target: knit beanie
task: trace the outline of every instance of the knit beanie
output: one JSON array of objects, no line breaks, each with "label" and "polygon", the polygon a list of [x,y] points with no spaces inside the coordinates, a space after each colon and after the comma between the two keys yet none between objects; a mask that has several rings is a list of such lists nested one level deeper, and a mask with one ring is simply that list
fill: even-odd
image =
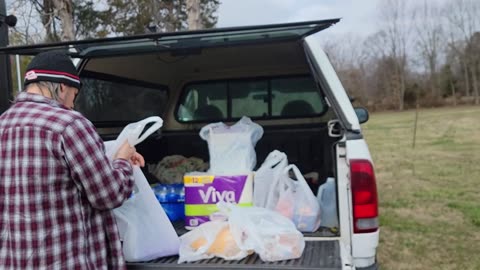
[{"label": "knit beanie", "polygon": [[61,83],[80,89],[81,83],[76,69],[72,61],[66,54],[59,51],[47,51],[36,55],[27,67],[24,82],[24,86],[26,86],[30,83],[42,81]]}]

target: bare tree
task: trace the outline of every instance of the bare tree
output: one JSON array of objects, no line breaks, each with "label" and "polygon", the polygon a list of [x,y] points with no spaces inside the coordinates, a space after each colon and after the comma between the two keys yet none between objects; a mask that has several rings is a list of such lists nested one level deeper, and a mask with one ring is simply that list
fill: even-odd
[{"label": "bare tree", "polygon": [[471,37],[466,47],[465,54],[469,56],[469,60],[472,81],[472,85],[475,95],[475,104],[479,105],[479,88],[480,66],[480,30],[474,33]]},{"label": "bare tree", "polygon": [[72,0],[53,0],[54,14],[58,17],[61,22],[61,29],[62,27],[61,36],[61,40],[66,41],[74,40],[73,17],[73,5]]},{"label": "bare tree", "polygon": [[429,75],[428,85],[429,84],[431,98],[439,98],[439,80],[438,75],[439,59],[439,55],[442,50],[443,30],[441,16],[441,11],[439,7],[435,5],[428,4],[427,0],[424,0],[421,7],[414,7],[413,12],[414,10],[415,18],[416,46],[419,50],[421,59],[424,64]]},{"label": "bare tree", "polygon": [[200,0],[186,0],[187,21],[189,30],[196,30],[204,28],[202,24],[200,13],[201,9],[200,4]]},{"label": "bare tree", "polygon": [[449,48],[454,51],[462,64],[463,75],[464,79],[464,91],[467,96],[470,96],[470,85],[472,85],[473,93],[475,97],[475,104],[480,104],[478,80],[478,76],[475,65],[476,61],[475,56],[467,54],[466,46],[480,26],[480,3],[476,0],[452,0],[445,5],[443,11],[448,21],[449,37]]},{"label": "bare tree", "polygon": [[[43,31],[39,29],[35,29],[34,34],[38,36],[43,35],[46,42],[73,40],[74,39],[73,18],[73,13],[72,0],[18,0],[13,2],[9,8],[14,10],[18,17],[22,18],[23,22],[19,24],[19,32],[26,35],[26,44],[30,43],[30,29],[35,27],[40,22],[43,27]],[[33,42],[37,42],[34,39]]]},{"label": "bare tree", "polygon": [[407,10],[408,0],[384,0],[379,3],[380,16],[383,23],[384,21],[383,29],[388,46],[387,50],[389,55],[394,61],[395,74],[392,79],[394,94],[397,100],[399,110],[404,110],[404,100],[406,85],[407,51],[407,44],[409,36],[409,32],[410,26],[406,24],[409,20]]},{"label": "bare tree", "polygon": [[339,76],[343,84],[349,95],[359,101],[363,105],[368,105],[368,101],[371,97],[368,92],[366,75],[367,71],[365,63],[367,59],[363,49],[361,45],[364,39],[352,33],[348,33],[339,37],[326,38],[323,46],[325,51],[329,57]]},{"label": "bare tree", "polygon": [[18,0],[9,3],[8,8],[8,13],[13,14],[18,18],[18,22],[16,27],[8,29],[13,32],[10,36],[14,35],[16,38],[10,40],[10,44],[29,44],[38,42],[42,39],[43,35],[41,27],[36,27],[41,23],[35,15],[37,14],[34,6],[29,4],[29,0]]},{"label": "bare tree", "polygon": [[393,59],[390,55],[389,42],[385,31],[379,31],[366,38],[363,45],[364,49],[363,55],[367,58],[365,65],[369,67],[367,72],[368,80],[367,84],[370,89],[371,97],[375,102],[378,109],[384,109],[388,107],[391,108],[393,104],[397,104],[395,107],[398,108],[398,101],[395,95],[396,91],[395,86],[395,79],[396,73],[394,68],[396,65]]}]

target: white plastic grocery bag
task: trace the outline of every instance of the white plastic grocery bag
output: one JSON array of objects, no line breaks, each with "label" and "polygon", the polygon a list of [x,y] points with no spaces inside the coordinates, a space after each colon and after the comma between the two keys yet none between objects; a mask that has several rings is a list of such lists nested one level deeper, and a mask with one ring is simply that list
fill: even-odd
[{"label": "white plastic grocery bag", "polygon": [[230,175],[239,174],[252,171],[256,164],[256,157],[255,146],[258,141],[263,135],[263,128],[259,125],[251,121],[251,119],[244,116],[238,122],[231,126],[229,126],[221,122],[209,124],[205,126],[201,129],[199,134],[202,139],[208,142],[210,161],[210,167],[209,172],[216,174],[226,174]]},{"label": "white plastic grocery bag", "polygon": [[271,201],[278,201],[278,189],[272,188],[272,186],[276,186],[279,178],[283,172],[284,168],[288,165],[288,160],[286,154],[277,150],[274,150],[268,155],[263,163],[259,169],[255,172],[254,183],[254,196],[253,200],[254,206],[260,207],[264,207],[269,209],[273,209],[273,206],[270,206],[268,202]]},{"label": "white plastic grocery bag", "polygon": [[[148,182],[140,168],[135,165],[133,169],[135,183],[133,195],[119,207],[113,210],[119,230],[121,239],[123,240],[123,251],[126,261],[145,261],[154,259],[160,257],[178,254],[180,242],[176,232],[163,209],[156,199],[154,194]],[[115,141],[105,142],[106,152],[108,157],[112,158],[121,145],[127,140],[131,145],[135,145],[141,142],[162,126],[163,122],[160,117],[150,117],[141,121],[127,125]],[[145,133],[141,134],[145,127],[152,123]]]},{"label": "white plastic grocery bag", "polygon": [[268,262],[300,258],[305,247],[305,241],[302,233],[297,230],[294,223],[289,219],[272,210],[256,207],[243,208],[232,204],[222,202],[217,204],[220,209],[228,208],[227,214],[231,232],[238,246],[243,250],[248,251],[252,250],[256,252],[262,260]]},{"label": "white plastic grocery bag", "polygon": [[240,260],[247,256],[250,252],[240,249],[232,235],[229,223],[225,221],[208,221],[210,222],[203,223],[180,237],[181,243],[179,253],[179,258],[178,263],[189,262],[215,257],[219,257],[228,260]]},{"label": "white plastic grocery bag", "polygon": [[[279,196],[275,208],[276,211],[289,218],[294,222],[298,230],[305,232],[314,232],[320,227],[320,207],[317,199],[308,185],[305,179],[296,166],[292,164],[283,169],[283,175],[279,178],[279,183],[276,188],[279,188]],[[293,171],[296,180],[291,179],[289,176],[289,170]]]},{"label": "white plastic grocery bag", "polygon": [[[133,146],[143,142],[146,138],[159,129],[163,126],[163,121],[160,117],[156,116],[152,116],[137,122],[128,124],[122,131],[119,135],[116,140],[112,141],[108,141],[108,147],[106,146],[106,156],[113,160],[113,157],[124,142],[128,140],[129,144]],[[145,131],[142,135],[142,132],[148,124],[153,124]]]}]

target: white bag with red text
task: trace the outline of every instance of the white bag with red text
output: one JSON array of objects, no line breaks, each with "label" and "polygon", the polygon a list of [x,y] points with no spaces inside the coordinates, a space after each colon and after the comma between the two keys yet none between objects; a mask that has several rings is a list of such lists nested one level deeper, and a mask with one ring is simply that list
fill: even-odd
[{"label": "white bag with red text", "polygon": [[[133,195],[119,207],[113,210],[119,230],[120,237],[123,241],[123,252],[126,261],[147,261],[160,257],[178,254],[180,242],[176,232],[162,207],[158,202],[149,184],[142,171],[138,166],[134,166],[133,169],[135,185]],[[133,146],[141,142],[162,126],[163,120],[159,117],[150,117],[141,121],[127,125],[123,130],[115,141],[105,142],[106,154],[111,159],[126,139]],[[146,126],[153,123],[143,134],[142,133]]]}]

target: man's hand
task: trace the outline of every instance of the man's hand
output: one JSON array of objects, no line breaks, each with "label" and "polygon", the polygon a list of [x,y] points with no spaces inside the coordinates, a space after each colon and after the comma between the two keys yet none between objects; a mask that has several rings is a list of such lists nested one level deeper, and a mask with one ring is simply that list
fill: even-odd
[{"label": "man's hand", "polygon": [[135,166],[137,166],[144,167],[145,165],[144,157],[140,154],[136,152],[135,152],[130,159],[131,164]]},{"label": "man's hand", "polygon": [[130,145],[127,141],[125,141],[114,156],[114,159],[119,159],[119,158],[127,160],[133,165],[143,167],[145,164],[144,158],[141,154],[137,153],[135,147]]}]

